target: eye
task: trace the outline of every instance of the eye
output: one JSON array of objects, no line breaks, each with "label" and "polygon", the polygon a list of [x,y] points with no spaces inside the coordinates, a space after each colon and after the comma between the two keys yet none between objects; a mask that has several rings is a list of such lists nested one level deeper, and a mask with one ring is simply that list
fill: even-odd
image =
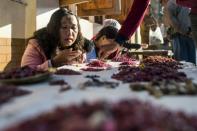
[{"label": "eye", "polygon": [[75,25],[73,26],[72,27],[73,30],[77,30],[78,27]]},{"label": "eye", "polygon": [[61,26],[61,28],[65,30],[66,29],[68,29],[68,26]]}]

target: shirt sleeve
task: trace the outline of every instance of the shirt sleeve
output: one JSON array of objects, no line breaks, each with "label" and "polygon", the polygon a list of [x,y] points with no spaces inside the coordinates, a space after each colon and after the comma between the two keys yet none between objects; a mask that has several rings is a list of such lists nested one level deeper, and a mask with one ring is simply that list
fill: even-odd
[{"label": "shirt sleeve", "polygon": [[86,60],[87,58],[86,62],[88,62],[92,59],[96,59],[97,57],[96,53],[96,49],[94,48],[92,51],[86,54]]},{"label": "shirt sleeve", "polygon": [[136,30],[140,24],[144,16],[146,10],[149,4],[150,0],[134,0],[133,4],[129,13],[125,21],[124,21],[122,26],[121,27],[121,28],[118,33],[116,40],[119,44],[123,44],[123,42],[129,39],[133,34]]},{"label": "shirt sleeve", "polygon": [[44,53],[35,41],[30,40],[28,43],[27,48],[26,48],[24,53],[22,57],[21,66],[28,66],[35,69],[42,70],[47,70],[49,66],[49,61],[47,60],[45,55],[44,54]]}]

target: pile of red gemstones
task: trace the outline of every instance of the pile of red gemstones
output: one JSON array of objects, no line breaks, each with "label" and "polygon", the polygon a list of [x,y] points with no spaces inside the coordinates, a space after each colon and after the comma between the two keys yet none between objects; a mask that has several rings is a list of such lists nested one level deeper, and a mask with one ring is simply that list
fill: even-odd
[{"label": "pile of red gemstones", "polygon": [[0,79],[10,79],[23,78],[36,75],[39,74],[41,74],[45,72],[43,71],[39,71],[31,68],[27,66],[23,66],[25,67],[18,68],[14,68],[8,71],[1,72],[0,75]]},{"label": "pile of red gemstones", "polygon": [[108,64],[103,61],[99,60],[95,60],[91,62],[86,65],[86,66],[91,67],[97,67],[110,68],[112,66]]},{"label": "pile of red gemstones", "polygon": [[19,88],[15,86],[9,85],[1,85],[0,88],[0,106],[5,103],[11,100],[12,98],[20,96],[26,95],[32,92],[28,91],[27,91]]},{"label": "pile of red gemstones", "polygon": [[70,69],[60,69],[56,71],[55,74],[58,75],[81,75],[81,73],[77,71]]},{"label": "pile of red gemstones", "polygon": [[19,126],[11,127],[5,131],[19,131],[23,130],[28,131],[196,131],[197,127],[197,116],[189,116],[184,113],[180,112],[172,112],[167,110],[160,107],[153,106],[153,105],[147,102],[141,102],[137,100],[125,100],[118,103],[114,103],[100,102],[90,104],[86,103],[81,103],[83,104],[77,106],[73,105],[66,108],[58,108],[52,112],[46,113],[39,116],[30,120],[25,121],[18,125]]}]

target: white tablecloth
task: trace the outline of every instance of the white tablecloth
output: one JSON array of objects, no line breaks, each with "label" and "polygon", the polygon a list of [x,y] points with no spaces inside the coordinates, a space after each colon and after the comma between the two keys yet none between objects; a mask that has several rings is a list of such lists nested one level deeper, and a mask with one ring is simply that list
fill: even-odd
[{"label": "white tablecloth", "polygon": [[[0,109],[0,130],[6,127],[17,123],[29,118],[34,117],[39,114],[52,110],[58,106],[66,106],[70,104],[77,104],[83,101],[87,101],[91,102],[99,100],[115,101],[114,102],[124,99],[128,99],[133,98],[140,99],[143,101],[149,101],[154,104],[161,106],[160,105],[171,110],[180,111],[180,110],[190,114],[197,114],[197,96],[164,96],[158,99],[150,95],[146,91],[138,92],[131,91],[128,84],[124,84],[120,82],[119,86],[115,89],[111,89],[103,87],[98,88],[90,87],[84,90],[79,89],[80,85],[85,81],[89,79],[84,77],[87,75],[100,75],[100,79],[112,81],[116,81],[117,80],[111,79],[111,75],[117,72],[118,63],[110,63],[114,67],[110,70],[106,70],[99,72],[82,72],[82,75],[64,76],[56,75],[52,76],[52,79],[55,80],[63,79],[71,85],[72,89],[64,92],[59,92],[60,86],[50,86],[48,81],[36,84],[31,85],[21,86],[21,88],[32,91],[32,94],[25,96],[19,97],[14,99],[10,102],[3,105]],[[193,78],[193,81],[197,83],[197,68],[195,67],[186,66],[184,69],[180,70],[185,72],[189,78]],[[70,68],[75,70],[79,70],[82,66],[64,66],[63,68]]]}]

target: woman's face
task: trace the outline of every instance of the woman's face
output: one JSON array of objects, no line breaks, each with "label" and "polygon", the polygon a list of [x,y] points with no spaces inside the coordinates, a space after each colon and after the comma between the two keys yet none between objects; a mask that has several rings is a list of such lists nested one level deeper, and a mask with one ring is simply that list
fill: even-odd
[{"label": "woman's face", "polygon": [[77,39],[78,31],[79,33],[78,26],[78,22],[75,16],[73,15],[67,15],[69,16],[64,16],[61,21],[60,33],[60,37],[61,45],[64,49],[65,48],[72,45],[75,41]]}]

